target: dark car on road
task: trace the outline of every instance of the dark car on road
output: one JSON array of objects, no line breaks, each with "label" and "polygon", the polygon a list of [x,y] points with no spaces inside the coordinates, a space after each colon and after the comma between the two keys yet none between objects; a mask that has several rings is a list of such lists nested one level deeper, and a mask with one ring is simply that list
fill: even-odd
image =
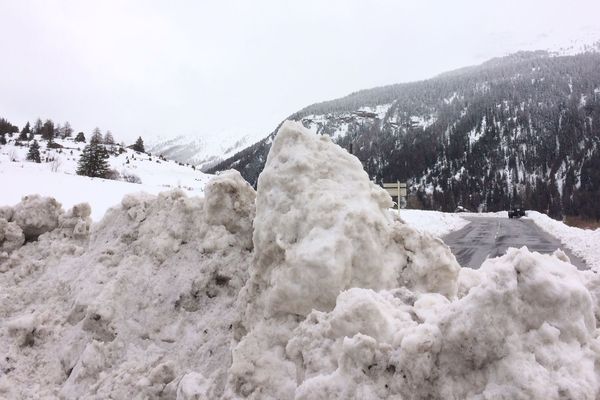
[{"label": "dark car on road", "polygon": [[514,207],[508,211],[508,217],[512,219],[513,218],[518,218],[522,217],[526,215],[525,210],[523,207]]}]

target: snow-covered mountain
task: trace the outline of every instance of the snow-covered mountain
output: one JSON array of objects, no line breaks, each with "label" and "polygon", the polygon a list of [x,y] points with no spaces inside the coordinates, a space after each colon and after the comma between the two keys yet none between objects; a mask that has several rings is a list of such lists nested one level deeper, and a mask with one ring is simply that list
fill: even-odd
[{"label": "snow-covered mountain", "polygon": [[[215,166],[268,136],[267,132],[261,133],[247,134],[243,136],[234,134],[220,133],[207,136],[191,135],[181,135],[174,137],[159,137],[149,142],[148,148],[152,153],[161,154],[168,158],[185,163],[190,163],[197,166],[204,171],[210,170]],[[594,27],[589,27],[566,35],[555,32],[550,32],[538,35],[534,40],[521,43],[520,49],[524,51],[535,51],[540,49],[551,56],[559,56],[572,55],[587,52],[600,52],[600,28]],[[368,107],[364,107],[364,111],[371,112],[381,112],[384,108],[389,108],[391,104],[379,104],[372,110]],[[322,120],[326,115],[314,115],[316,121]],[[513,49],[502,49],[499,43],[500,49],[507,54],[512,53]],[[339,125],[338,135],[344,131],[344,124]],[[426,120],[414,122],[416,123],[427,124]],[[355,111],[362,111],[359,106]]]},{"label": "snow-covered mountain", "polygon": [[[138,192],[157,193],[171,189],[179,188],[192,195],[203,194],[204,186],[211,176],[203,173],[194,167],[132,150],[118,145],[114,146],[115,151],[108,160],[110,167],[118,174],[118,180],[85,177],[76,174],[77,164],[86,143],[75,142],[72,138],[54,140],[61,148],[47,148],[47,142],[36,136],[40,146],[41,164],[26,160],[30,142],[17,142],[16,135],[12,138],[8,137],[8,143],[0,147],[0,179],[3,187],[10,190],[2,190],[0,196],[0,204],[14,204],[21,200],[22,196],[35,193],[55,197],[66,208],[81,202],[89,202],[92,206],[92,216],[94,220],[99,220],[108,208],[119,203],[125,194]],[[142,183],[131,183],[137,181]]]},{"label": "snow-covered mountain", "polygon": [[182,135],[172,138],[159,137],[147,145],[148,148],[151,153],[163,155],[165,157],[179,162],[192,164],[203,170],[209,168],[225,159],[230,157],[242,149],[253,144],[265,136],[248,134],[243,136],[228,134],[216,134],[205,137],[201,137],[190,135]]},{"label": "snow-covered mountain", "polygon": [[[451,211],[458,205],[491,211],[501,210],[521,201],[529,208],[559,216],[564,213],[600,217],[600,210],[591,199],[600,194],[600,178],[596,172],[600,167],[600,54],[597,41],[584,48],[584,53],[565,55],[571,50],[552,51],[525,51],[490,60],[478,66],[462,68],[424,81],[387,86],[355,92],[345,97],[308,106],[289,117],[316,133],[329,135],[340,145],[354,152],[372,178],[378,181],[411,181],[416,206]],[[254,185],[262,169],[275,133],[207,171],[236,168]]]}]

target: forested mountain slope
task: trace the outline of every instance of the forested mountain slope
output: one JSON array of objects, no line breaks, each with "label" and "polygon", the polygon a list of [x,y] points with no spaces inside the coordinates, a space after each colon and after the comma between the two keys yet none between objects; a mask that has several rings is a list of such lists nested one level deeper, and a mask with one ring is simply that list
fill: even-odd
[{"label": "forested mountain slope", "polygon": [[[353,150],[373,179],[380,181],[408,180],[411,185],[412,201],[423,207],[449,211],[460,205],[476,210],[498,211],[516,203],[559,217],[565,213],[600,218],[600,130],[600,53],[592,52],[570,56],[552,56],[544,51],[518,53],[491,60],[481,65],[449,72],[428,80],[394,85],[359,91],[343,98],[311,105],[290,116],[315,132],[331,135],[338,144]],[[266,138],[214,167],[210,172],[231,168],[238,169],[253,185],[264,165],[274,134]]]}]

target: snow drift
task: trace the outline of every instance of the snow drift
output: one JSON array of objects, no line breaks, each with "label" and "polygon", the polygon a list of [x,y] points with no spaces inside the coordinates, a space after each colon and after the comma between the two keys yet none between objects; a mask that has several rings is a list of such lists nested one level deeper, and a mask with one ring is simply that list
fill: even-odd
[{"label": "snow drift", "polygon": [[487,261],[480,270],[461,270],[447,247],[438,239],[413,229],[388,210],[392,199],[369,180],[359,161],[324,137],[311,134],[299,124],[286,122],[277,134],[256,192],[234,171],[222,174],[208,184],[205,198],[188,198],[181,192],[128,196],[90,230],[89,207],[80,204],[66,214],[54,200],[31,196],[15,207],[0,208],[0,241],[3,257],[0,262],[0,348],[5,349],[0,362],[0,398],[60,397],[64,398],[249,399],[390,399],[459,398],[596,399],[600,393],[598,364],[600,347],[596,325],[599,316],[600,282],[596,273],[574,269],[564,254],[544,255],[513,248],[505,256]]}]

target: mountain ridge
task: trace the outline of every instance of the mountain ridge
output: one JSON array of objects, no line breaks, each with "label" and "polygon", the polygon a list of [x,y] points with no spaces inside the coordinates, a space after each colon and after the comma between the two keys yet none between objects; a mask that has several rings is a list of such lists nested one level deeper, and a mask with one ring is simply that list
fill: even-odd
[{"label": "mountain ridge", "polygon": [[[299,121],[315,133],[328,134],[341,146],[348,148],[353,144],[354,151],[372,177],[377,180],[408,180],[412,182],[413,201],[419,206],[450,211],[459,204],[476,209],[494,211],[505,208],[516,202],[526,203],[528,207],[557,216],[576,213],[600,218],[600,212],[590,209],[582,210],[586,198],[595,195],[600,185],[600,180],[593,171],[600,158],[600,133],[597,127],[600,119],[600,54],[594,49],[575,55],[560,55],[545,51],[517,52],[505,57],[493,59],[476,66],[450,71],[427,80],[385,86],[357,91],[341,98],[312,104],[291,115],[288,119]],[[266,138],[207,170],[211,172],[231,168],[238,169],[250,183],[255,185],[276,130]],[[527,160],[528,152],[533,150],[533,161]],[[551,159],[554,152],[559,158]]]}]

